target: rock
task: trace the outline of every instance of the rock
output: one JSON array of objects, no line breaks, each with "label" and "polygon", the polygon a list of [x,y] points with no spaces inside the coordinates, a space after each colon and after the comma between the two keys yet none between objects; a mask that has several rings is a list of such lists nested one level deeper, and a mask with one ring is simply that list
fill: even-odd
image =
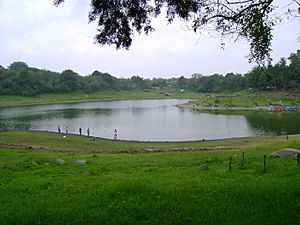
[{"label": "rock", "polygon": [[60,165],[66,164],[65,163],[65,161],[61,159],[56,159],[56,162]]},{"label": "rock", "polygon": [[90,172],[89,171],[85,171],[83,174],[83,176],[90,176]]},{"label": "rock", "polygon": [[85,160],[77,160],[73,162],[73,164],[84,165],[88,162]]},{"label": "rock", "polygon": [[201,169],[204,170],[208,170],[208,164],[203,164],[202,166],[201,164]]},{"label": "rock", "polygon": [[281,149],[272,153],[271,156],[276,157],[296,157],[299,152],[300,154],[300,150],[291,148],[283,148],[285,149]]}]

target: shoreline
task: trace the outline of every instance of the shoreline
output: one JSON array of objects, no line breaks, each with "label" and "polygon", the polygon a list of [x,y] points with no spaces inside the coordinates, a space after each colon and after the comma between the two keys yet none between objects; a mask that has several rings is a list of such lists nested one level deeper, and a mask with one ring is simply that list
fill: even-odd
[{"label": "shoreline", "polygon": [[232,107],[214,106],[201,106],[189,103],[186,103],[182,104],[177,104],[176,106],[179,108],[188,108],[192,109],[209,110],[220,110],[237,111],[269,111],[270,107],[236,107]]},{"label": "shoreline", "polygon": [[[8,132],[20,132],[45,133],[54,134],[62,136],[81,137],[89,139],[101,140],[111,142],[117,142],[143,144],[180,144],[199,143],[203,143],[223,141],[235,140],[248,139],[260,138],[281,137],[286,137],[286,134],[274,135],[243,136],[241,137],[233,137],[225,138],[213,139],[185,140],[165,140],[167,141],[160,140],[154,141],[156,140],[150,141],[152,140],[135,140],[119,139],[107,138],[103,137],[95,136],[80,135],[76,133],[67,133],[69,134],[54,132],[56,131],[40,130],[0,130],[0,134],[2,131],[3,133]],[[289,134],[288,136],[292,137],[295,136],[300,136],[300,132],[295,134]]]},{"label": "shoreline", "polygon": [[68,152],[94,154],[129,154],[152,153],[175,152],[194,152],[235,150],[241,148],[249,147],[269,143],[275,143],[279,141],[299,140],[300,134],[289,135],[288,138],[284,135],[274,136],[248,137],[239,137],[224,139],[195,142],[145,142],[113,140],[102,139],[104,138],[82,136],[74,134],[69,134],[65,138],[62,134],[52,133],[45,131],[1,131],[0,148],[6,148],[33,151],[64,152]]}]

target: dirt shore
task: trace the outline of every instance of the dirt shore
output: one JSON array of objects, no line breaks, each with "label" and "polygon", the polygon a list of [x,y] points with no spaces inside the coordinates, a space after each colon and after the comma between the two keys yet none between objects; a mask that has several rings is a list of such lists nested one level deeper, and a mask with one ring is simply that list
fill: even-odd
[{"label": "dirt shore", "polygon": [[190,103],[186,103],[184,104],[177,104],[176,106],[180,108],[189,108],[194,109],[211,110],[233,110],[240,111],[244,110],[257,111],[269,111],[269,107],[231,107],[213,106],[201,106]]}]

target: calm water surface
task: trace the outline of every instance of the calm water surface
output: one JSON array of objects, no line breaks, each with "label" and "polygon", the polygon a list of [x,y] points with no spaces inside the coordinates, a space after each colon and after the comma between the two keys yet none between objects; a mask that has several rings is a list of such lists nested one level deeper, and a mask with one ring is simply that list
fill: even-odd
[{"label": "calm water surface", "polygon": [[117,135],[118,139],[133,140],[156,141],[174,141],[208,139],[216,139],[238,137],[247,137],[261,135],[271,135],[300,133],[300,113],[279,113],[257,112],[230,112],[220,113],[200,112],[190,109],[180,109],[174,105],[189,101],[186,99],[177,100],[175,99],[170,99],[166,100],[141,100],[109,101],[69,104],[62,104],[16,107],[0,108],[0,129],[19,129],[57,131],[58,124],[61,128],[62,132],[65,132],[68,126],[69,133],[77,133],[80,126],[83,130],[84,136],[88,127],[92,136],[108,138],[112,139],[114,136],[114,128],[118,131]]}]

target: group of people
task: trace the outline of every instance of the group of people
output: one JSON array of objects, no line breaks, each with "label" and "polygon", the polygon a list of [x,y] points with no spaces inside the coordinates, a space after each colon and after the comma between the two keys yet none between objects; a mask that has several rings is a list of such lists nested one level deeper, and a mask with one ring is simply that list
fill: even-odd
[{"label": "group of people", "polygon": [[[79,134],[81,137],[83,129],[80,127],[79,130]],[[90,134],[90,130],[91,129],[87,128],[87,135],[89,138]]]},{"label": "group of people", "polygon": [[[118,133],[117,129],[114,129],[114,135],[113,137],[116,141],[117,139],[117,133]],[[80,126],[79,131],[79,132],[80,137],[83,133],[83,130]],[[60,125],[58,125],[58,133],[61,134],[62,132],[62,131],[60,127]],[[86,131],[87,133],[88,138],[90,135],[90,130],[88,127]],[[68,134],[69,130],[68,132],[68,126],[66,126],[65,133],[66,134]]]},{"label": "group of people", "polygon": [[[60,125],[58,125],[58,133],[61,134],[62,132],[61,127],[60,129]],[[79,131],[79,135],[82,135],[83,130],[80,126]],[[68,126],[66,126],[65,133],[68,134],[69,133],[68,128]],[[87,132],[87,136],[90,136],[90,130],[88,127]]]}]

